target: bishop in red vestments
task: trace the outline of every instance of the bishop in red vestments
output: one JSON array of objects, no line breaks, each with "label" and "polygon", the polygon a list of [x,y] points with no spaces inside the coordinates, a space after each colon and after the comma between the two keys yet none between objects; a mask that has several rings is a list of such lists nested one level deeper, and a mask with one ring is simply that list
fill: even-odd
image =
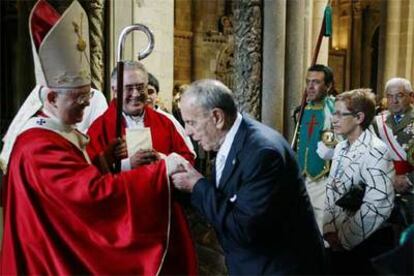
[{"label": "bishop in red vestments", "polygon": [[[74,125],[81,120],[85,107],[89,105],[90,93],[90,77],[88,29],[87,15],[77,1],[73,2],[61,17],[45,0],[39,0],[33,9],[30,18],[38,94],[43,100],[42,110],[27,110],[21,113],[22,124],[17,124],[11,144],[11,153],[2,188],[2,201],[4,209],[4,232],[0,260],[0,275],[33,274],[66,275],[93,274],[98,275],[122,274],[135,275],[182,274],[197,274],[195,255],[187,224],[179,224],[179,220],[173,218],[175,214],[165,161],[161,160],[117,174],[103,174],[91,163],[86,151],[88,138],[75,129]],[[181,232],[173,234],[173,229],[179,228]],[[174,256],[175,264],[170,262]]]}]

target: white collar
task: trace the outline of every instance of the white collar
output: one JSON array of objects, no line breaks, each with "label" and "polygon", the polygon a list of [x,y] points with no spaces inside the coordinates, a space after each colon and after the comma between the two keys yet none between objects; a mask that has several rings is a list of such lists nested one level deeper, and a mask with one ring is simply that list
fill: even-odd
[{"label": "white collar", "polygon": [[142,115],[135,116],[129,115],[123,112],[124,113],[122,113],[126,121],[126,124],[128,128],[144,127],[144,122],[145,110],[142,114]]},{"label": "white collar", "polygon": [[135,116],[127,114],[124,112],[122,112],[123,116],[127,119],[131,120],[135,122],[139,122],[144,120],[145,112],[145,111],[141,114],[143,115],[139,115]]},{"label": "white collar", "polygon": [[237,113],[237,117],[235,121],[227,134],[226,133],[225,139],[222,145],[221,145],[217,154],[217,156],[221,155],[227,158],[227,154],[228,155],[234,140],[236,134],[239,128],[242,121],[242,115],[239,113]]}]

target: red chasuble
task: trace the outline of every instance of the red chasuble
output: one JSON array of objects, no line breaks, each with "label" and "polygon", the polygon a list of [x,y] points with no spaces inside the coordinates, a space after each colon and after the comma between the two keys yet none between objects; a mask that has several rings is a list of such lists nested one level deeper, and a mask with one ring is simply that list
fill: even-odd
[{"label": "red chasuble", "polygon": [[[174,125],[169,118],[147,106],[145,107],[144,126],[150,128],[153,148],[157,151],[167,155],[174,152],[179,154],[192,164],[194,164],[194,156],[185,143],[184,138],[179,134]],[[91,140],[87,148],[88,155],[90,156],[91,160],[94,160],[99,153],[105,149],[109,142],[116,138],[115,128],[116,120],[116,101],[113,100],[104,114],[97,118],[93,123],[88,130],[88,134]],[[122,134],[125,135],[126,122],[123,117],[122,124]]]},{"label": "red chasuble", "polygon": [[[197,274],[197,270],[196,253],[185,214],[182,207],[176,200],[173,192],[171,215],[171,219],[170,244],[163,269],[161,274]],[[183,138],[177,131],[173,123],[164,115],[156,111],[149,107],[145,108],[144,127],[150,127],[153,147],[156,151],[163,153],[167,155],[173,152],[178,153],[191,163],[194,164],[194,157],[192,153],[185,143]],[[87,131],[90,138],[90,142],[87,147],[87,151],[92,161],[116,136],[115,132],[116,114],[116,101],[113,100],[104,114],[97,118]],[[126,121],[122,120],[122,132],[125,136]]]},{"label": "red chasuble", "polygon": [[[21,274],[73,275],[88,274],[102,275],[117,274],[156,275],[161,269],[161,274],[196,274],[195,261],[192,249],[192,245],[188,230],[184,224],[182,232],[172,236],[170,229],[170,190],[164,161],[115,175],[108,174],[102,175],[94,166],[87,163],[81,151],[70,142],[55,132],[46,129],[32,128],[19,135],[14,146],[3,186],[4,232],[0,263],[0,275]],[[169,248],[177,243],[181,245],[182,254],[173,268],[168,262]]]}]

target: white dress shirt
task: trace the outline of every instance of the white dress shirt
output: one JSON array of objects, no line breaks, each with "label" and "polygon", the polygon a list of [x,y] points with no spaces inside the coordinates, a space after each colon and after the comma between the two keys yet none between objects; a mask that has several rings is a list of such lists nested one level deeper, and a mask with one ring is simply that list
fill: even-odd
[{"label": "white dress shirt", "polygon": [[237,117],[233,125],[230,129],[229,131],[226,135],[223,143],[220,147],[216,157],[215,167],[216,169],[216,186],[218,187],[225,164],[236,134],[240,126],[242,119],[242,115],[239,113],[237,113]]}]

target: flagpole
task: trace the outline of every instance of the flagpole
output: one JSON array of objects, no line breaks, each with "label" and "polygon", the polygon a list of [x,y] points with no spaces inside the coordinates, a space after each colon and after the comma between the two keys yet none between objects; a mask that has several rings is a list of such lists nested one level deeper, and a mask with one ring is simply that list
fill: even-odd
[{"label": "flagpole", "polygon": [[[315,65],[317,61],[321,46],[323,37],[325,36],[329,37],[331,34],[331,26],[328,26],[326,21],[332,18],[328,18],[330,15],[327,9],[331,9],[331,0],[328,0],[328,2],[325,8],[324,14],[320,31],[316,44],[313,54],[311,62],[311,66]],[[306,96],[307,98],[306,87],[303,92],[302,96],[299,114],[298,115],[298,119],[295,128],[291,144],[291,148],[295,150],[296,148],[297,138],[301,121],[303,116],[305,105],[306,107]]]}]

